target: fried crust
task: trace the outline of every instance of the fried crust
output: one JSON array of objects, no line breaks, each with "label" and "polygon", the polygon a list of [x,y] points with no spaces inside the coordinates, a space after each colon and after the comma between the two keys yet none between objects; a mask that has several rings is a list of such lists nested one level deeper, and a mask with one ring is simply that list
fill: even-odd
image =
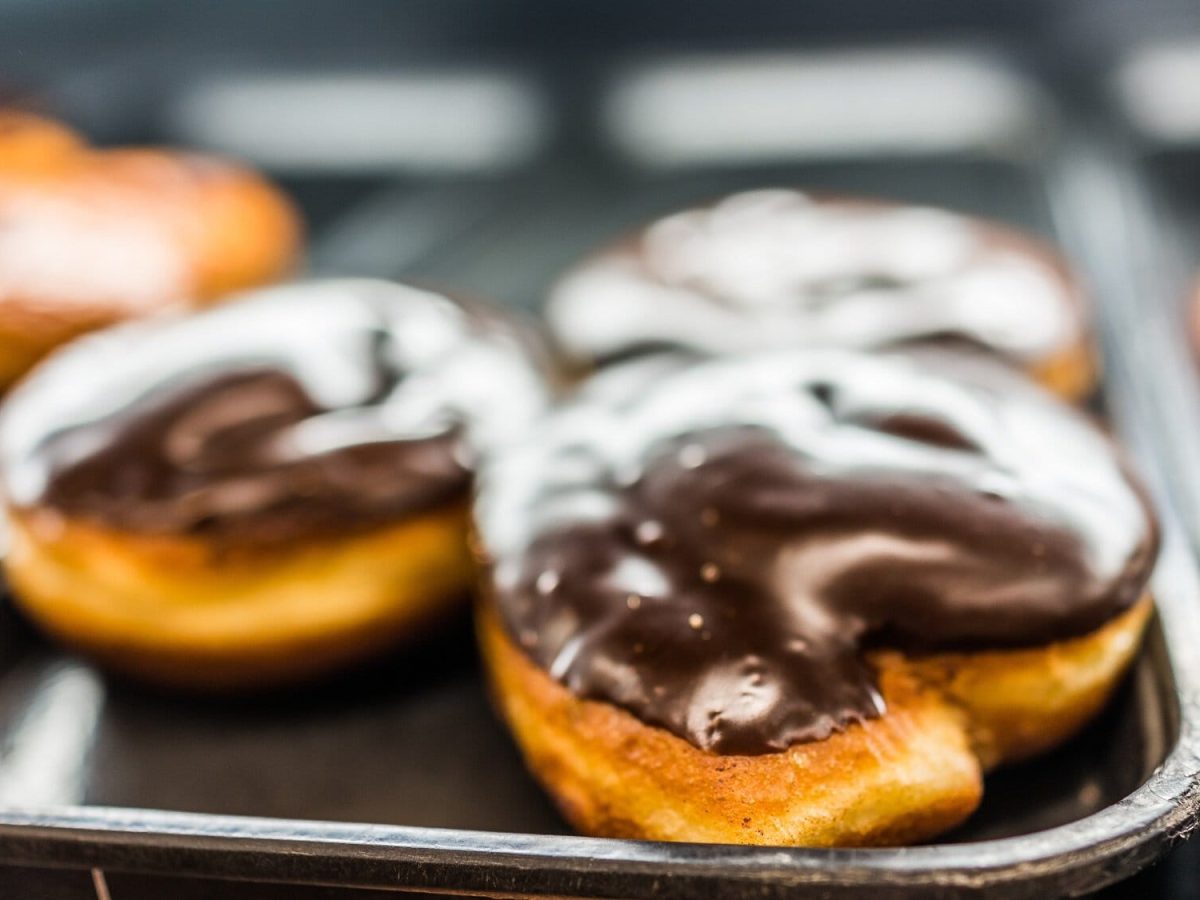
[{"label": "fried crust", "polygon": [[887,712],[820,741],[793,745],[787,751],[753,756],[718,755],[701,750],[666,730],[645,724],[616,705],[577,697],[534,664],[509,637],[491,600],[479,604],[477,619],[480,641],[497,708],[510,727],[530,769],[577,830],[593,835],[657,840],[820,847],[902,845],[926,840],[964,821],[981,802],[985,770],[1047,749],[1073,734],[1100,709],[1136,653],[1152,604],[1148,597],[1106,625],[1083,637],[1033,649],[911,656],[889,650],[871,656]]},{"label": "fried crust", "polygon": [[310,677],[369,656],[421,630],[429,621],[454,610],[472,579],[473,564],[466,547],[466,510],[458,505],[423,514],[404,522],[357,534],[304,541],[275,549],[227,548],[201,538],[133,534],[63,517],[41,509],[10,511],[11,545],[4,565],[18,605],[44,630],[120,673],[169,685],[200,689],[258,688]]},{"label": "fried crust", "polygon": [[1083,340],[1027,368],[1027,372],[1032,378],[1062,398],[1073,403],[1083,403],[1095,389],[1099,376],[1097,359],[1087,340]]}]

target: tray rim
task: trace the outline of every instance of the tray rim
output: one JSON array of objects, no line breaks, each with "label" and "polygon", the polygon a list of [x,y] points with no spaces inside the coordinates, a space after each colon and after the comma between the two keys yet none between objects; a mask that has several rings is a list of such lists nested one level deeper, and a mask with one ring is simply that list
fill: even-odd
[{"label": "tray rim", "polygon": [[[647,842],[555,835],[538,835],[169,812],[108,807],[74,807],[0,811],[0,859],[59,866],[364,887],[416,888],[579,896],[662,896],[660,878],[671,876],[672,896],[715,889],[770,897],[802,886],[849,894],[868,886],[900,895],[915,887],[938,888],[949,895],[1008,888],[1024,893],[1033,887],[1076,891],[1100,887],[1142,865],[1195,828],[1200,805],[1199,698],[1189,695],[1181,714],[1179,741],[1156,772],[1128,797],[1081,820],[1036,833],[973,843],[893,849],[813,849]],[[1160,592],[1160,582],[1181,576],[1199,588],[1178,531],[1172,528],[1154,582],[1164,640],[1170,645],[1191,629],[1174,629],[1172,591]]]}]

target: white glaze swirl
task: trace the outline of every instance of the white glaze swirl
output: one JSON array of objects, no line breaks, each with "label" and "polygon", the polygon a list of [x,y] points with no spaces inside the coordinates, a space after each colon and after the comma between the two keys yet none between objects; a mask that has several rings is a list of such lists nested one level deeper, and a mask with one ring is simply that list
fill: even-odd
[{"label": "white glaze swirl", "polygon": [[959,336],[1029,364],[1081,342],[1084,331],[1077,288],[1053,254],[1014,232],[938,209],[849,201],[822,201],[792,190],[763,190],[733,195],[711,207],[686,211],[665,218],[571,270],[553,289],[546,314],[559,345],[574,358],[592,362],[653,346],[679,346],[710,353],[802,346],[873,348],[944,336]]},{"label": "white glaze swirl", "polygon": [[433,483],[459,488],[478,457],[520,437],[549,401],[549,388],[520,330],[497,315],[428,291],[384,281],[346,279],[309,282],[258,291],[199,314],[135,322],[86,337],[55,353],[10,395],[0,414],[0,477],[9,502],[21,507],[45,503],[137,528],[179,530],[223,520],[287,516],[326,501],[331,518],[403,513],[409,501],[422,502]]},{"label": "white glaze swirl", "polygon": [[884,712],[866,652],[871,648],[963,649],[1042,645],[1091,632],[1137,602],[1156,556],[1157,526],[1143,493],[1108,439],[1086,419],[993,357],[943,349],[870,354],[822,349],[715,358],[695,365],[664,355],[612,366],[487,467],[479,481],[475,521],[491,571],[490,593],[511,636],[540,666],[577,696],[615,703],[707,750],[724,753],[769,753]]}]

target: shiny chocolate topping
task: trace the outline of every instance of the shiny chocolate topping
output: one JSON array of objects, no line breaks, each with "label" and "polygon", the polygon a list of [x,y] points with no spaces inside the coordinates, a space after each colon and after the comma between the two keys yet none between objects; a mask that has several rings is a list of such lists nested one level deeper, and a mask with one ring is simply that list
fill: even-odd
[{"label": "shiny chocolate topping", "polygon": [[671,214],[574,268],[553,289],[546,312],[555,338],[568,355],[587,361],[611,359],[648,348],[678,347],[710,353],[804,346],[874,348],[947,337],[969,341],[1029,365],[1076,345],[1086,334],[1078,288],[1064,264],[1050,250],[1014,231],[937,209],[848,200],[816,200],[800,192],[778,189],[735,194],[710,207]]},{"label": "shiny chocolate topping", "polygon": [[817,349],[687,362],[677,355],[650,357],[610,368],[588,383],[577,398],[542,421],[526,441],[494,459],[480,478],[476,519],[498,609],[511,637],[550,675],[581,697],[608,701],[709,751],[753,755],[816,739],[885,711],[868,655],[881,646],[913,651],[1033,646],[1088,633],[1128,608],[1142,595],[1157,549],[1157,525],[1144,495],[1112,444],[1090,422],[988,355],[936,351],[871,355]]},{"label": "shiny chocolate topping", "polygon": [[240,539],[282,540],[388,522],[448,502],[465,502],[476,457],[520,435],[548,401],[548,390],[522,333],[493,314],[422,290],[382,281],[333,279],[264,290],[197,315],[130,324],[81,340],[54,355],[12,393],[0,415],[0,474],[9,502],[19,507],[42,507],[141,532],[235,535]]}]

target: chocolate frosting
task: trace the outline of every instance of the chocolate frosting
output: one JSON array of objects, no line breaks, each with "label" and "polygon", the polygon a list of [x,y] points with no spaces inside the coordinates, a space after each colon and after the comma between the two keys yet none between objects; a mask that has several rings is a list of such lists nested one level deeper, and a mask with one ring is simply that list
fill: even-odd
[{"label": "chocolate frosting", "polygon": [[501,618],[519,646],[576,695],[614,703],[706,750],[727,754],[760,754],[814,739],[884,712],[868,653],[879,646],[914,651],[1033,646],[1088,633],[1131,606],[1141,596],[1157,551],[1157,526],[1144,495],[1111,443],[1085,418],[988,356],[943,351],[872,355],[824,349],[687,363],[676,356],[650,357],[604,371],[520,445],[488,465],[479,485],[477,521]]},{"label": "chocolate frosting", "polygon": [[19,507],[39,506],[140,532],[282,540],[388,522],[448,502],[465,503],[476,457],[518,436],[548,401],[547,387],[522,334],[497,316],[415,288],[371,280],[332,280],[266,290],[200,314],[123,326],[77,342],[53,356],[11,395],[0,417],[0,473],[9,501]]},{"label": "chocolate frosting", "polygon": [[797,191],[777,189],[735,194],[711,206],[665,217],[572,269],[553,289],[546,312],[554,337],[569,355],[585,360],[607,360],[649,348],[678,347],[710,353],[803,346],[874,348],[947,337],[966,340],[1028,365],[1078,344],[1086,334],[1078,287],[1063,262],[1046,247],[1007,228],[936,209],[847,200],[818,200]]}]

